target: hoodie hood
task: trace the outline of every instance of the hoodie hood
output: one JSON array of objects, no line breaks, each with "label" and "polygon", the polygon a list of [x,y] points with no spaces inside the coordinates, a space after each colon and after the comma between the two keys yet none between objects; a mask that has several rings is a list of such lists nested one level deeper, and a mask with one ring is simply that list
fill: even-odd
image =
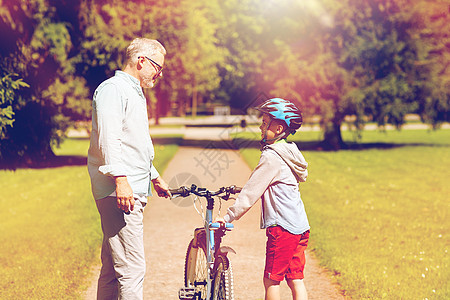
[{"label": "hoodie hood", "polygon": [[298,148],[294,143],[280,142],[265,146],[275,151],[283,160],[290,168],[298,182],[305,182],[308,175],[308,171],[307,170],[308,164],[302,154]]}]

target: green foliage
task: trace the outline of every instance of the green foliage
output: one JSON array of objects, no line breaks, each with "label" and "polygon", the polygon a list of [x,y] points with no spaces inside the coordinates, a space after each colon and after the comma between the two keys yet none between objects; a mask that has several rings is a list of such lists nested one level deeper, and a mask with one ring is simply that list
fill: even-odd
[{"label": "green foliage", "polygon": [[418,111],[425,122],[432,124],[438,128],[442,122],[448,122],[450,119],[449,109],[450,105],[450,70],[449,66],[450,62],[450,37],[448,33],[450,29],[450,8],[447,1],[435,0],[437,1],[424,1],[416,4],[413,11],[413,18],[416,21],[413,26],[414,33],[422,47],[422,53],[424,53],[416,63],[420,69],[422,90],[418,93],[419,107]]},{"label": "green foliage", "polygon": [[140,3],[115,1],[85,3],[81,8],[81,25],[84,30],[85,35],[81,45],[81,51],[77,59],[77,64],[90,83],[92,89],[108,76],[113,75],[113,71],[123,66],[125,50],[131,40],[139,36],[155,38],[162,42],[167,50],[167,55],[162,79],[155,88],[146,91],[150,99],[158,99],[161,105],[169,106],[170,102],[174,102],[178,113],[184,113],[187,105],[191,106],[190,98],[197,97],[207,100],[214,98],[213,91],[219,86],[220,80],[218,73],[218,67],[224,60],[224,50],[217,47],[218,41],[216,35],[217,26],[209,17],[211,10],[209,1],[144,1]]},{"label": "green foliage", "polygon": [[[0,75],[1,76],[0,81],[0,140],[3,140],[5,138],[8,127],[12,127],[14,120],[14,115],[13,104],[16,97],[16,92],[22,88],[29,87],[21,78],[17,78],[17,74],[3,74],[3,69]],[[0,156],[1,158],[1,151]]]},{"label": "green foliage", "polygon": [[56,78],[41,95],[45,99],[52,99],[53,104],[57,106],[58,112],[65,116],[69,117],[73,120],[85,120],[90,115],[91,107],[91,101],[86,101],[89,97],[89,90],[86,88],[87,84],[83,77],[78,78],[74,76],[66,76],[63,78]]},{"label": "green foliage", "polygon": [[183,115],[188,107],[192,107],[192,102],[208,101],[215,98],[213,91],[218,88],[220,81],[218,67],[224,62],[224,49],[217,47],[218,41],[216,36],[217,26],[210,17],[212,3],[208,1],[174,1],[173,6],[169,3],[159,4],[152,6],[152,11],[155,16],[154,20],[147,20],[150,24],[155,23],[160,25],[153,29],[152,35],[157,36],[164,44],[168,52],[166,60],[167,70],[163,72],[164,77],[155,89],[158,97],[169,102],[171,99],[175,104],[177,113]]},{"label": "green foliage", "polygon": [[64,67],[68,57],[68,53],[71,47],[72,47],[69,32],[64,23],[52,23],[51,20],[44,19],[36,28],[30,43],[30,47],[32,52],[32,56],[33,60],[38,60],[42,54],[53,57],[59,65]]},{"label": "green foliage", "polygon": [[[354,126],[360,131],[366,121],[375,121],[378,125],[393,124],[399,127],[404,123],[405,115],[409,113],[420,113],[423,119],[435,126],[448,119],[450,92],[448,81],[448,61],[449,45],[448,41],[449,5],[443,1],[393,1],[389,0],[345,1],[324,0],[313,3],[299,3],[295,5],[280,5],[283,17],[279,22],[270,20],[276,31],[286,30],[290,33],[289,37],[281,37],[273,44],[280,46],[280,55],[274,64],[266,64],[266,80],[271,80],[280,68],[285,76],[276,77],[271,93],[300,101],[300,105],[308,115],[315,114],[320,116],[325,138],[332,148],[343,146],[340,129],[346,115],[356,116]],[[296,16],[305,22],[295,22]]]},{"label": "green foliage", "polygon": [[264,46],[265,37],[264,30],[270,25],[263,19],[268,12],[267,1],[259,1],[251,0],[239,1],[234,0],[230,1],[218,1],[212,13],[218,26],[217,37],[219,43],[218,47],[223,48],[225,52],[225,61],[220,67],[221,84],[219,89],[214,92],[221,101],[230,103],[232,107],[239,108],[244,111],[251,104],[258,92],[262,91],[267,92],[267,88],[261,85],[261,67],[265,59],[269,54]]}]

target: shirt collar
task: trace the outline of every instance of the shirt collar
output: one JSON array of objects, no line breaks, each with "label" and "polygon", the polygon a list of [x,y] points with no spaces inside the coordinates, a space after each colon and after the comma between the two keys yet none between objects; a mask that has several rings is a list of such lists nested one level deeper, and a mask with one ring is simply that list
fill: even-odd
[{"label": "shirt collar", "polygon": [[143,95],[142,86],[141,88],[140,83],[138,79],[129,74],[125,72],[120,70],[116,70],[115,75],[129,82],[133,87],[133,88],[137,90],[140,95]]}]

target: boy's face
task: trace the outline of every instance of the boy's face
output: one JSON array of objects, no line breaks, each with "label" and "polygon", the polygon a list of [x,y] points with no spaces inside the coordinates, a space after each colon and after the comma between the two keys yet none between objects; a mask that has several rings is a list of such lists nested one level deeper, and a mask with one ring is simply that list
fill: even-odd
[{"label": "boy's face", "polygon": [[[285,128],[281,122],[277,120],[272,120],[272,122],[269,121],[271,121],[271,117],[267,114],[263,114],[262,122],[259,128],[261,131],[261,139],[267,138],[266,139],[268,144],[270,144],[274,143],[273,139],[283,132]],[[270,126],[268,127],[269,122]]]}]

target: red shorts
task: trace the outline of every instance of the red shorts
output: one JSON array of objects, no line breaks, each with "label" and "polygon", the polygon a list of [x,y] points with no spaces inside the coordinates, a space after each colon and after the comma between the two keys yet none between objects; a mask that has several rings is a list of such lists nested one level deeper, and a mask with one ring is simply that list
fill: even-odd
[{"label": "red shorts", "polygon": [[266,248],[266,262],[265,266],[264,277],[277,281],[282,281],[285,279],[304,279],[305,254],[304,252],[307,247],[309,236],[309,230],[302,234],[296,235],[289,232],[280,226],[273,226],[266,229],[266,234],[268,238]]}]

